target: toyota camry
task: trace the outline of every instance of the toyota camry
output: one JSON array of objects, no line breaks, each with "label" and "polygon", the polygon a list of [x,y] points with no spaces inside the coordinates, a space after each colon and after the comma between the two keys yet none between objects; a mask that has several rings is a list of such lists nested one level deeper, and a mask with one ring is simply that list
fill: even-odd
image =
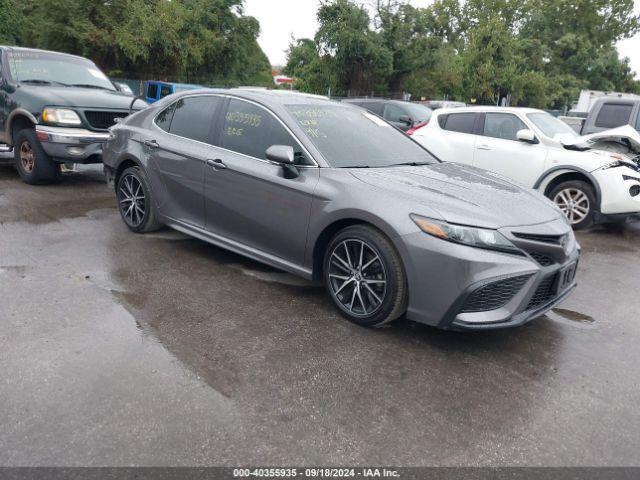
[{"label": "toyota camry", "polygon": [[512,184],[497,174],[459,164],[441,162],[419,144],[376,115],[358,107],[317,96],[278,91],[233,89],[191,91],[172,95],[112,126],[103,157],[107,179],[114,187],[122,220],[132,232],[145,233],[166,226],[302,277],[323,282],[333,303],[345,317],[363,326],[378,326],[401,317],[446,329],[482,329],[515,326],[536,318],[566,298],[574,287],[580,248],[562,212],[538,192]]}]

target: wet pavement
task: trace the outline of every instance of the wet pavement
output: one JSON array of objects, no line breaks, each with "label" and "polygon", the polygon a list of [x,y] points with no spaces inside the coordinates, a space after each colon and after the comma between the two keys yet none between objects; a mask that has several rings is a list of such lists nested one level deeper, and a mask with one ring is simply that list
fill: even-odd
[{"label": "wet pavement", "polygon": [[62,184],[43,187],[24,186],[13,169],[0,166],[0,465],[361,465],[640,465],[640,271],[640,221],[613,227],[598,227],[577,236],[583,247],[578,290],[557,310],[518,329],[473,333],[444,332],[404,321],[378,331],[349,324],[334,309],[320,287],[167,229],[150,235],[130,234],[118,216],[112,191],[107,190],[97,166],[66,176]]}]

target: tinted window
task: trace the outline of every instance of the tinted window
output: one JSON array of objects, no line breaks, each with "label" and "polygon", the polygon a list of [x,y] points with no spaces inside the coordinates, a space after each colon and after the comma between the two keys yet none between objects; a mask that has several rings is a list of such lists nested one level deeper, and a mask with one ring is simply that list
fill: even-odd
[{"label": "tinted window", "polygon": [[443,128],[446,130],[470,134],[474,132],[474,126],[476,115],[475,113],[462,113],[458,114],[450,114],[446,117]]},{"label": "tinted window", "polygon": [[517,132],[523,129],[527,129],[526,125],[516,116],[512,114],[502,113],[487,113],[485,116],[483,135],[485,136],[509,140],[517,140]]},{"label": "tinted window", "polygon": [[326,102],[322,103],[291,105],[286,106],[291,116],[332,167],[381,167],[410,162],[423,163],[438,163],[432,156],[409,137],[378,117],[368,112],[348,106]]},{"label": "tinted window", "polygon": [[148,87],[147,93],[147,97],[150,98],[156,99],[157,98],[158,90],[158,86],[155,84],[149,84]]},{"label": "tinted window", "polygon": [[633,107],[633,104],[607,103],[602,105],[595,122],[595,127],[612,128],[621,126],[629,123],[630,118]]},{"label": "tinted window", "polygon": [[173,93],[170,87],[165,85],[162,85],[160,89],[160,98],[163,98]]},{"label": "tinted window", "polygon": [[181,99],[175,103],[175,110],[170,128],[170,133],[202,142],[208,143],[212,120],[216,110],[219,106],[222,100],[218,97],[210,96],[195,96]]},{"label": "tinted window", "polygon": [[168,132],[169,132],[170,126],[175,108],[176,104],[174,103],[168,107],[164,110],[156,117],[155,122],[160,128]]},{"label": "tinted window", "polygon": [[220,144],[223,148],[256,158],[266,160],[265,152],[271,145],[285,145],[293,147],[297,164],[309,164],[305,158],[300,145],[273,115],[266,110],[254,104],[241,100],[231,99],[222,126]]},{"label": "tinted window", "polygon": [[405,111],[397,105],[392,103],[386,105],[384,112],[384,118],[389,121],[392,122],[400,123],[400,116],[408,116],[407,112]]}]

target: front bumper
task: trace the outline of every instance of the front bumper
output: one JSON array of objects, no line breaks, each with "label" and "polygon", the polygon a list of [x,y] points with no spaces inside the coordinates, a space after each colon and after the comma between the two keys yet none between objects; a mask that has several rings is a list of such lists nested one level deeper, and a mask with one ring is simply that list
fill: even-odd
[{"label": "front bumper", "polygon": [[57,161],[68,163],[101,163],[102,147],[109,137],[109,133],[105,132],[96,132],[79,128],[56,127],[41,125],[36,125],[36,134],[41,143],[43,148],[47,154]]},{"label": "front bumper", "polygon": [[[474,248],[437,239],[422,232],[417,232],[403,237],[399,247],[406,267],[409,287],[409,300],[407,319],[449,330],[479,330],[511,327],[521,325],[543,314],[568,297],[576,285],[575,277],[560,291],[555,290],[560,272],[579,260],[579,248],[575,244],[568,253],[550,252],[558,260],[545,267],[528,255],[521,256]],[[503,306],[484,311],[464,311],[472,295],[483,287],[505,280],[526,277],[524,282]],[[534,248],[543,252],[555,248],[548,245],[533,243]],[[539,293],[547,287],[546,296]]]},{"label": "front bumper", "polygon": [[640,186],[640,173],[627,167],[619,167],[603,170],[599,170],[592,172],[599,184],[601,193],[600,206],[600,213],[603,215],[615,215],[632,214],[640,212],[640,195],[632,196],[630,192],[631,187]]}]

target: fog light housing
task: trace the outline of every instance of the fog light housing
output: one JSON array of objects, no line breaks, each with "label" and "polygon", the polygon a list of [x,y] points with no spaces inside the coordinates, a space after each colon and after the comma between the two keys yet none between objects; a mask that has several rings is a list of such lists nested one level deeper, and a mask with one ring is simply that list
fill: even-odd
[{"label": "fog light housing", "polygon": [[635,184],[629,188],[629,194],[633,197],[635,197],[639,195],[640,193],[640,186],[639,184]]},{"label": "fog light housing", "polygon": [[77,155],[81,155],[84,153],[85,149],[84,147],[74,146],[69,146],[71,147],[67,147],[67,151],[72,155],[79,156]]}]

